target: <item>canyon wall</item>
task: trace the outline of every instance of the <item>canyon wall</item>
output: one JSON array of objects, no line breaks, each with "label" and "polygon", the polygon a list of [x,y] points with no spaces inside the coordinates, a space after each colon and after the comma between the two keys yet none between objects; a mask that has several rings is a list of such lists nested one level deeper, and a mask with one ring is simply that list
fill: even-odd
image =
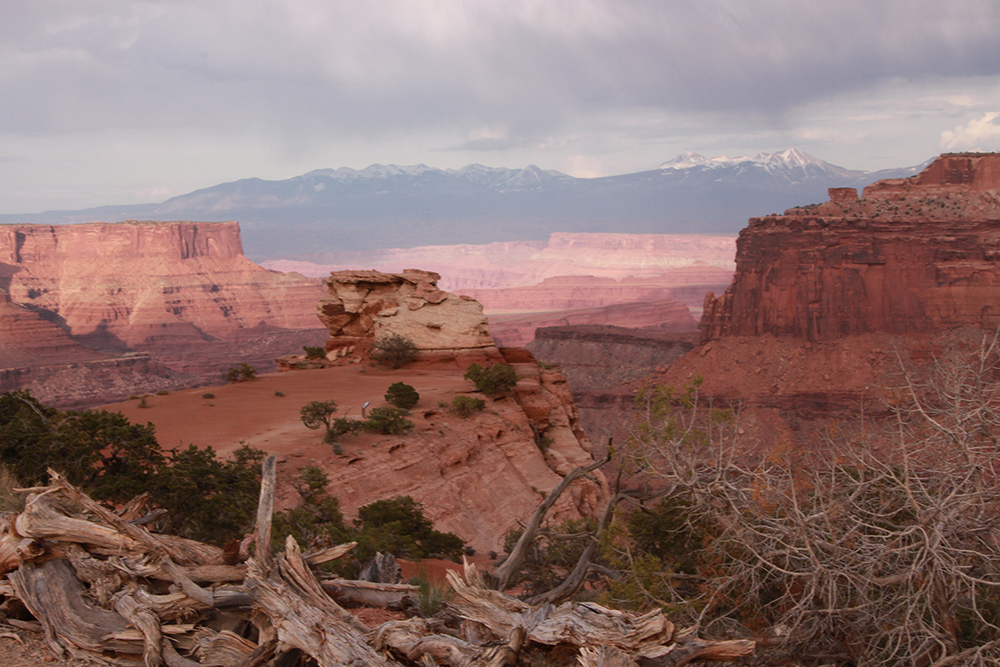
[{"label": "canyon wall", "polygon": [[697,324],[688,307],[678,301],[668,299],[617,304],[608,306],[526,314],[494,315],[489,317],[491,334],[498,345],[509,347],[525,347],[536,339],[538,330],[548,327],[563,327],[604,325],[625,328],[679,333],[696,331]]},{"label": "canyon wall", "polygon": [[[297,275],[286,275],[261,268],[243,257],[238,223],[154,222],[128,222],[112,224],[98,222],[75,225],[0,225],[0,289],[5,289],[13,303],[23,305],[67,334],[73,342],[95,351],[104,359],[110,354],[145,352],[173,373],[186,375],[188,384],[217,380],[222,369],[246,360],[265,369],[274,366],[274,356],[322,341],[322,329],[315,319],[314,304],[323,291],[322,281]],[[39,365],[40,357],[22,363],[22,367]],[[77,350],[81,361],[94,356]]]},{"label": "canyon wall", "polygon": [[620,279],[590,275],[566,275],[549,277],[536,285],[498,289],[464,289],[459,292],[482,303],[487,314],[546,312],[601,307],[618,304],[660,300],[675,300],[700,313],[707,292],[722,289],[729,284],[733,275],[730,271],[701,263],[647,277],[630,276]]},{"label": "canyon wall", "polygon": [[831,190],[831,202],[788,210],[784,214],[752,219],[737,241],[737,272],[732,284],[721,296],[706,298],[701,326],[705,341],[727,336],[792,336],[818,342],[867,333],[905,334],[934,332],[943,328],[966,325],[994,328],[1000,321],[1000,154],[943,154],[915,178],[879,181],[865,189],[861,197],[846,189]]},{"label": "canyon wall", "polygon": [[326,263],[286,260],[267,260],[262,265],[280,271],[295,271],[310,276],[324,277],[333,271],[363,268],[397,273],[409,267],[418,267],[442,275],[439,285],[446,290],[463,293],[467,290],[531,286],[554,276],[587,275],[620,280],[629,277],[652,278],[693,265],[711,265],[729,273],[722,282],[723,287],[729,282],[734,264],[735,236],[688,234],[557,233],[551,233],[548,241],[523,241],[501,242],[479,245],[423,246],[414,248],[325,253]]}]

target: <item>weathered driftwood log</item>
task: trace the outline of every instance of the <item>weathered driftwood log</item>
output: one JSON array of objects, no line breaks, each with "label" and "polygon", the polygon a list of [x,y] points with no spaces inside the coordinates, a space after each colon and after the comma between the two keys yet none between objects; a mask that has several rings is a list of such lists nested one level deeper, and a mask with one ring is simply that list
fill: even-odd
[{"label": "weathered driftwood log", "polygon": [[8,575],[18,597],[42,625],[46,643],[56,655],[92,658],[108,650],[127,654],[142,655],[144,643],[108,638],[125,632],[129,624],[119,614],[88,603],[85,599],[83,587],[65,560],[52,560],[39,565],[27,563]]},{"label": "weathered driftwood log", "polygon": [[276,556],[271,552],[270,537],[275,485],[275,457],[265,458],[256,530],[256,555],[249,560],[245,588],[269,619],[281,642],[301,650],[316,660],[320,667],[331,667],[354,664],[387,667],[400,664],[374,649],[366,640],[367,628],[353,618],[326,594],[308,568],[294,539],[288,538],[285,553]]},{"label": "weathered driftwood log", "polygon": [[406,598],[413,599],[419,592],[419,587],[406,584],[383,584],[361,581],[338,579],[321,579],[320,583],[324,591],[334,599],[339,605],[348,605],[395,609],[402,609]]}]

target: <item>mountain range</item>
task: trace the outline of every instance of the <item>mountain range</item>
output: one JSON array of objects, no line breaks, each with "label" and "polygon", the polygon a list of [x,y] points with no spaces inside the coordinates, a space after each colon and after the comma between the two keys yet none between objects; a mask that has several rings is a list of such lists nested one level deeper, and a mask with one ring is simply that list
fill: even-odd
[{"label": "mountain range", "polygon": [[157,220],[240,221],[246,255],[255,260],[281,258],[309,260],[324,252],[547,239],[551,232],[607,232],[677,234],[736,234],[750,217],[778,213],[793,206],[825,201],[828,187],[862,187],[879,179],[906,177],[919,172],[925,165],[875,172],[846,170],[795,149],[740,158],[706,157],[688,152],[649,171],[595,178],[578,178],[532,165],[522,169],[493,168],[475,164],[459,169],[441,169],[425,166],[373,165],[365,169],[322,169],[284,180],[245,179],[213,186],[156,203],[15,215],[0,215],[0,222],[57,224],[90,221]]}]

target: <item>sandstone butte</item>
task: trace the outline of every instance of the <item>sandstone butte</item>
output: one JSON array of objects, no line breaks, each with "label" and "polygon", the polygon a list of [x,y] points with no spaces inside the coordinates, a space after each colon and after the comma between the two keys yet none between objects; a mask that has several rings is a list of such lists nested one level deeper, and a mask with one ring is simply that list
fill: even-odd
[{"label": "sandstone butte", "polygon": [[[322,340],[311,308],[324,289],[321,281],[294,274],[282,274],[259,267],[243,256],[238,223],[132,222],[70,225],[0,225],[0,288],[7,292],[10,300],[55,323],[76,343],[100,352],[119,366],[126,364],[122,352],[148,352],[145,363],[151,373],[147,388],[202,383],[220,377],[220,370],[236,359],[267,365],[277,354]],[[3,388],[27,386],[37,391],[58,383],[43,371],[21,372],[22,384]],[[47,354],[46,364],[70,364],[93,356],[67,346],[64,355]],[[64,373],[61,380],[81,385],[67,392],[86,395],[108,378],[68,378]],[[29,354],[33,341],[17,336],[20,353],[7,356],[37,359],[23,369],[37,368],[39,359]],[[133,366],[145,357],[131,355]],[[28,382],[33,372],[36,382]]]},{"label": "sandstone butte", "polygon": [[[437,290],[435,274],[416,270],[390,275],[368,270],[331,273],[326,294],[315,310],[328,329],[328,367],[266,375],[252,382],[213,388],[211,399],[203,399],[204,388],[149,399],[149,408],[139,409],[134,401],[110,406],[134,420],[154,422],[161,443],[194,443],[227,452],[242,442],[280,455],[281,500],[286,507],[299,499],[290,485],[302,465],[320,465],[331,479],[330,489],[348,514],[377,499],[408,495],[425,505],[427,515],[440,529],[454,532],[480,550],[501,550],[504,533],[527,519],[538,504],[573,468],[593,462],[593,448],[582,428],[566,379],[558,370],[542,368],[527,350],[495,348],[490,338],[487,321],[478,302]],[[342,454],[334,454],[319,432],[306,429],[299,420],[299,408],[310,400],[336,400],[343,416],[360,417],[363,401],[371,408],[386,405],[383,394],[394,381],[413,385],[422,397],[412,411],[413,431],[395,437],[361,433],[341,438]],[[518,373],[518,384],[509,395],[488,399],[486,410],[464,420],[446,407],[456,395],[483,396],[461,377],[470,362],[511,364]],[[552,521],[595,515],[608,498],[607,483],[600,473],[574,481],[550,514]],[[372,340],[393,332],[411,337],[418,349],[417,361],[396,371],[370,365],[368,354]]]},{"label": "sandstone butte", "polygon": [[658,380],[677,384],[700,374],[709,393],[815,414],[857,410],[858,401],[881,386],[889,374],[900,370],[894,347],[914,359],[929,356],[947,333],[962,327],[977,327],[992,331],[1000,324],[1000,153],[943,154],[919,174],[911,178],[883,180],[866,187],[859,198],[854,189],[831,189],[829,202],[786,210],[783,215],[752,218],[737,240],[736,277],[723,295],[708,294],[700,326],[702,345],[670,367]]}]

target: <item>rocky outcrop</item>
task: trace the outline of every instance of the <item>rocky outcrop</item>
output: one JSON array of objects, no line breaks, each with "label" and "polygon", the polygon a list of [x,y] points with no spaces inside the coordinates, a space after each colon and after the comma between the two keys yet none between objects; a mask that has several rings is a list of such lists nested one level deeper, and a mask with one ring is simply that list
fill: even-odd
[{"label": "rocky outcrop", "polygon": [[[243,256],[238,223],[156,222],[129,222],[68,225],[0,225],[0,288],[6,289],[15,303],[23,304],[60,326],[75,341],[104,351],[145,351],[174,371],[192,374],[201,381],[218,377],[219,369],[238,361],[249,361],[265,368],[277,354],[290,351],[281,336],[272,336],[281,346],[264,350],[252,358],[236,358],[232,351],[244,331],[255,328],[269,332],[292,332],[294,341],[302,330],[320,331],[311,313],[316,299],[322,294],[322,281],[297,275],[286,275],[258,267]],[[316,333],[308,341],[316,345]]]},{"label": "rocky outcrop", "polygon": [[536,337],[536,333],[540,328],[608,325],[618,327],[679,333],[696,331],[697,323],[687,306],[676,300],[654,300],[592,308],[578,309],[546,313],[535,313],[527,315],[496,315],[489,318],[492,335],[498,345],[513,347],[528,346]]},{"label": "rocky outcrop", "polygon": [[867,187],[859,199],[840,189],[824,204],[790,209],[783,214],[751,219],[737,243],[737,272],[732,284],[721,296],[706,298],[701,326],[704,341],[730,336],[793,336],[815,342],[871,333],[904,334],[936,332],[944,328],[966,325],[994,328],[1000,323],[1000,154],[943,154],[915,178],[880,181]]},{"label": "rocky outcrop", "polygon": [[362,358],[368,353],[373,342],[394,335],[401,335],[414,343],[419,359],[452,359],[471,356],[497,356],[497,349],[490,335],[488,323],[480,304],[471,298],[456,296],[437,288],[438,274],[419,270],[407,270],[398,274],[388,274],[375,271],[342,271],[332,273],[327,280],[328,292],[316,306],[317,315],[330,334],[326,347],[328,357]]}]

